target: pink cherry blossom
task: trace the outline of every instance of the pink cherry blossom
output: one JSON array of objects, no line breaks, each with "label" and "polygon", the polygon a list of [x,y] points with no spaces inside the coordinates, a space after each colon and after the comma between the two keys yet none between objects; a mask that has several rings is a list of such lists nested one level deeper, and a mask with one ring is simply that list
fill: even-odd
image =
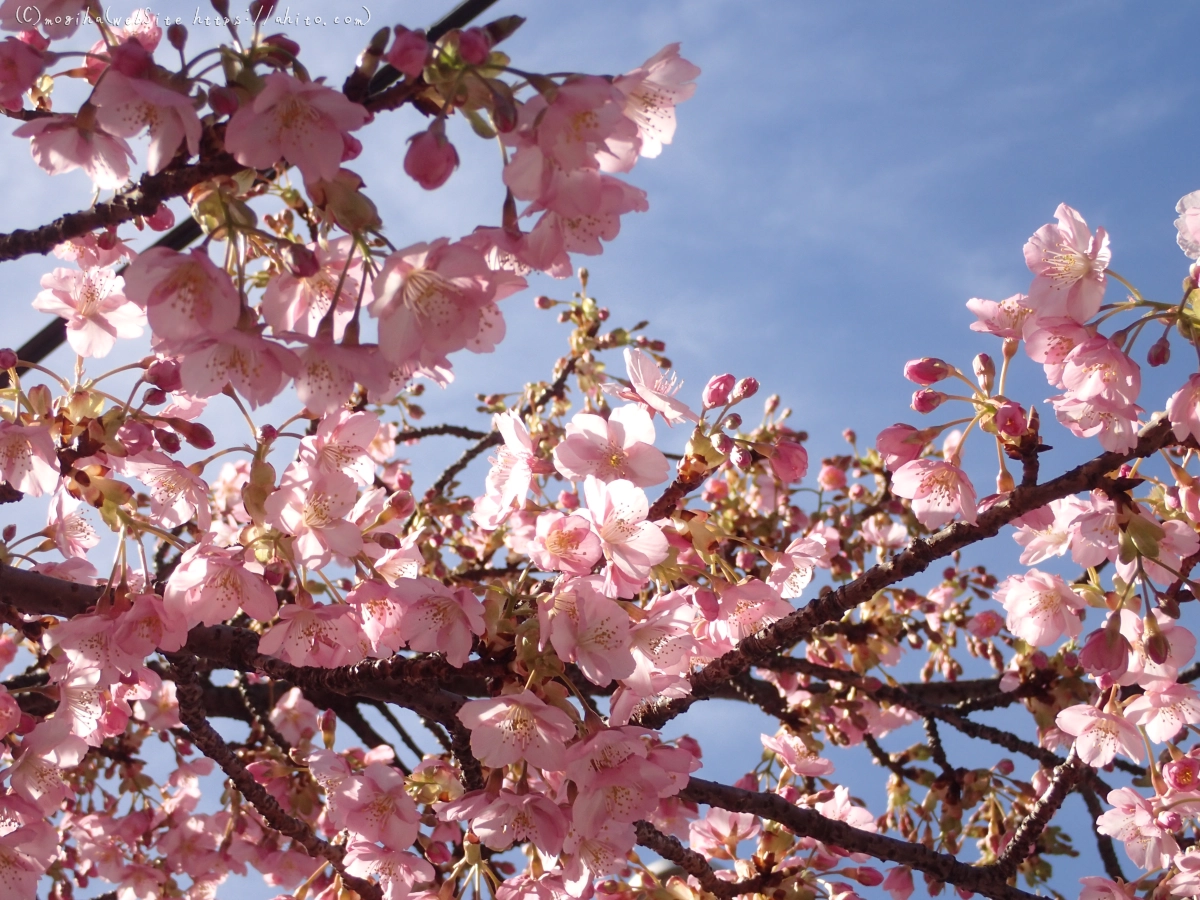
[{"label": "pink cherry blossom", "polygon": [[695,90],[694,79],[700,75],[700,69],[678,55],[681,44],[674,43],[666,46],[637,69],[616,78],[612,84],[625,96],[624,114],[637,125],[640,142],[640,155],[649,158],[660,156],[663,145],[671,143],[676,127],[675,106],[691,97]]},{"label": "pink cherry blossom", "polygon": [[420,75],[429,54],[429,44],[423,29],[411,30],[403,26],[398,25],[394,27],[395,38],[385,57],[388,63],[412,79]]},{"label": "pink cherry blossom", "polygon": [[1074,399],[1085,401],[1102,400],[1117,406],[1130,406],[1137,400],[1140,389],[1140,367],[1127,356],[1107,337],[1095,336],[1075,346],[1063,360],[1061,384]]},{"label": "pink cherry blossom", "polygon": [[67,319],[67,340],[75,352],[84,357],[103,357],[112,349],[117,338],[133,338],[141,335],[146,321],[145,313],[122,295],[123,279],[108,269],[94,268],[81,271],[59,268],[41,278],[42,290],[33,301],[34,308]]},{"label": "pink cherry blossom", "polygon": [[1019,561],[1024,565],[1034,565],[1056,556],[1062,556],[1073,549],[1072,526],[1078,517],[1091,510],[1090,506],[1076,497],[1069,497],[1051,501],[1048,507],[1053,517],[1042,528],[1023,522],[1013,536],[1015,541],[1024,548]]},{"label": "pink cherry blossom", "polygon": [[757,817],[749,813],[729,811],[714,807],[709,809],[704,817],[691,823],[689,830],[689,844],[692,849],[710,858],[723,859],[735,859],[736,847],[743,841],[756,837],[761,831],[761,825]]},{"label": "pink cherry blossom", "polygon": [[88,108],[90,112],[82,112],[77,116],[57,114],[30,120],[13,131],[14,137],[31,137],[31,152],[36,163],[51,175],[55,175],[82,168],[99,190],[117,190],[129,180],[129,164],[135,157],[125,140],[100,128],[95,120],[95,108]]},{"label": "pink cherry blossom", "polygon": [[320,324],[337,298],[337,307],[332,320],[332,336],[336,341],[341,339],[357,305],[363,278],[361,256],[350,257],[354,246],[352,237],[346,236],[324,243],[309,244],[307,249],[313,253],[318,267],[314,274],[303,276],[294,273],[285,267],[269,280],[263,295],[262,314],[275,333],[296,332],[309,336],[316,336]]},{"label": "pink cherry blossom", "polygon": [[229,276],[215,265],[203,251],[197,249],[185,254],[166,248],[152,248],[138,256],[125,272],[125,293],[129,299],[145,309],[150,326],[156,338],[171,341],[185,341],[197,336],[228,331],[237,324],[240,313],[241,301]]},{"label": "pink cherry blossom", "polygon": [[1012,633],[1034,646],[1053,646],[1064,634],[1074,638],[1080,634],[1082,623],[1081,614],[1086,607],[1085,603],[1060,577],[1030,568],[1024,575],[1013,575],[1004,580],[995,591],[994,598],[1004,605],[1007,615],[1007,626]]},{"label": "pink cherry blossom", "polygon": [[1148,801],[1131,788],[1118,788],[1107,795],[1107,802],[1115,808],[1101,815],[1096,822],[1096,830],[1123,842],[1126,852],[1134,863],[1144,869],[1154,869],[1168,865],[1172,856],[1178,852],[1178,846],[1172,834],[1158,825],[1156,812]]},{"label": "pink cherry blossom", "polygon": [[1181,216],[1174,223],[1177,229],[1177,243],[1186,256],[1192,259],[1200,258],[1200,191],[1194,191],[1180,198],[1176,206],[1176,210]]},{"label": "pink cherry blossom", "polygon": [[614,680],[629,677],[636,667],[631,650],[630,617],[619,604],[605,596],[595,578],[561,580],[547,597],[538,604],[543,647],[548,639],[561,659],[575,663],[588,680],[605,687]]},{"label": "pink cherry blossom", "polygon": [[669,427],[685,421],[698,422],[699,418],[693,411],[674,396],[682,385],[671,373],[663,373],[652,357],[644,351],[636,348],[626,348],[624,352],[627,371],[631,387],[625,388],[606,383],[603,387],[607,392],[639,404],[653,417],[655,412],[661,413]]},{"label": "pink cherry blossom", "polygon": [[203,337],[177,345],[175,349],[181,360],[181,375],[185,390],[198,397],[209,397],[221,392],[227,384],[231,386],[255,408],[275,398],[300,367],[295,353],[279,344],[266,340],[258,334],[234,329],[213,337]]},{"label": "pink cherry blossom", "polygon": [[917,459],[902,465],[893,475],[892,488],[895,495],[912,500],[913,513],[921,524],[930,529],[941,528],[960,514],[963,520],[973,524],[976,519],[976,497],[974,489],[965,472],[957,466],[941,460]]},{"label": "pink cherry blossom", "polygon": [[0,421],[0,474],[5,482],[12,487],[34,497],[54,491],[59,482],[59,466],[56,448],[48,427],[39,425],[23,426]]},{"label": "pink cherry blossom", "polygon": [[556,469],[572,481],[580,481],[590,474],[604,481],[625,479],[642,488],[660,483],[669,477],[670,464],[661,451],[654,447],[655,433],[651,416],[639,406],[630,404],[614,410],[607,420],[598,415],[577,413],[567,425],[564,439],[555,446],[553,453]]},{"label": "pink cherry blossom", "polygon": [[414,884],[433,881],[435,876],[433,867],[425,860],[411,853],[395,851],[389,848],[380,848],[376,844],[357,839],[349,844],[345,856],[346,872],[361,878],[373,877],[378,879],[383,895],[383,900],[407,900]]},{"label": "pink cherry blossom", "polygon": [[508,695],[499,698],[467,701],[459,710],[458,717],[471,732],[471,749],[486,766],[498,767],[524,759],[533,765],[545,770],[560,770],[564,761],[564,744],[575,737],[575,726],[568,715],[556,707],[548,705],[529,690]]},{"label": "pink cherry blossom", "polygon": [[969,299],[966,304],[969,310],[976,315],[978,321],[971,323],[970,327],[973,331],[993,334],[1003,338],[1022,339],[1024,324],[1034,313],[1034,309],[1028,305],[1028,298],[1022,294],[1017,294],[1000,301],[994,301],[976,298]]},{"label": "pink cherry blossom", "polygon": [[[476,504],[476,518],[483,528],[496,528],[514,508],[523,504],[529,489],[533,484],[535,470],[544,469],[534,450],[529,431],[521,417],[515,410],[493,415],[493,428],[501,434],[504,440],[491,460],[492,466],[486,478],[486,495],[492,501],[482,509]],[[488,515],[480,515],[486,508]]]},{"label": "pink cherry blossom", "polygon": [[147,170],[151,175],[161,172],[175,157],[182,144],[186,144],[187,154],[192,157],[199,153],[201,125],[191,98],[184,94],[146,78],[132,78],[110,67],[101,79],[91,99],[97,108],[96,121],[110,133],[124,138],[133,137],[148,127],[150,141],[147,159]]},{"label": "pink cherry blossom", "polygon": [[1147,644],[1152,637],[1144,619],[1127,609],[1122,609],[1120,630],[1129,642],[1131,649],[1127,673],[1117,680],[1122,685],[1136,684],[1145,685],[1155,681],[1175,681],[1179,671],[1193,657],[1196,646],[1196,639],[1192,631],[1172,619],[1160,610],[1156,609],[1149,614],[1154,620],[1153,629],[1158,632],[1160,648],[1165,650],[1165,656],[1158,663],[1151,657]]},{"label": "pink cherry blossom", "polygon": [[1106,230],[1100,228],[1092,235],[1080,214],[1065,204],[1060,204],[1054,213],[1058,223],[1043,226],[1030,238],[1024,249],[1026,262],[1035,277],[1030,289],[1029,304],[1042,316],[1067,316],[1083,324],[1096,314],[1102,301],[1106,285],[1105,271],[1111,257]]},{"label": "pink cherry blossom", "polygon": [[330,667],[353,664],[362,660],[370,646],[357,623],[352,608],[343,604],[306,607],[290,604],[280,608],[278,622],[266,631],[260,640],[259,649],[263,654],[276,656],[295,665],[308,665]]},{"label": "pink cherry blossom", "polygon": [[370,841],[379,841],[391,850],[402,850],[410,846],[417,836],[420,817],[416,807],[405,790],[405,777],[397,770],[378,761],[368,765],[362,773],[343,780],[336,789],[338,817],[343,826]]},{"label": "pink cherry blossom", "polygon": [[1137,900],[1130,891],[1128,886],[1099,876],[1085,876],[1079,879],[1082,886],[1079,900]]},{"label": "pink cherry blossom", "polygon": [[342,472],[351,477],[360,485],[369,485],[374,479],[375,463],[368,453],[368,449],[381,428],[379,418],[375,413],[340,410],[321,417],[315,434],[302,440],[297,454],[299,460],[314,471],[329,472]]},{"label": "pink cherry blossom", "polygon": [[775,754],[778,759],[795,777],[826,776],[834,771],[833,763],[809,749],[802,741],[787,731],[782,730],[774,737],[763,734],[759,735],[763,746]]},{"label": "pink cherry blossom", "polygon": [[1172,739],[1183,727],[1200,723],[1200,697],[1190,685],[1165,682],[1152,682],[1146,686],[1145,693],[1133,699],[1125,708],[1125,715],[1134,724],[1144,727],[1148,736],[1158,744]]},{"label": "pink cherry blossom", "polygon": [[229,620],[241,609],[249,616],[262,622],[271,621],[279,607],[272,589],[257,571],[253,571],[246,565],[241,548],[218,548],[208,539],[189,547],[171,574],[163,591],[164,603],[168,610],[183,618],[189,627],[199,624],[212,625]]},{"label": "pink cherry blossom", "polygon": [[434,579],[419,576],[415,578],[397,580],[392,593],[399,603],[399,633],[411,649],[423,652],[441,652],[452,666],[462,667],[471,652],[472,636],[484,634],[483,604],[465,588],[450,589]]},{"label": "pink cherry blossom", "polygon": [[724,583],[718,587],[720,602],[717,622],[714,629],[717,634],[731,642],[734,646],[793,611],[791,603],[782,599],[774,588],[756,578],[749,578],[735,585]]},{"label": "pink cherry blossom", "polygon": [[652,568],[667,557],[669,547],[658,525],[645,521],[650,506],[644,492],[627,480],[619,479],[606,484],[592,476],[585,478],[585,495],[588,507],[587,514],[599,535],[605,558],[609,560],[609,593],[616,596],[632,596],[631,592],[648,580]]},{"label": "pink cherry blossom", "polygon": [[23,95],[32,87],[44,70],[46,63],[42,54],[25,42],[13,37],[8,37],[0,45],[0,106],[13,111],[20,110],[23,106]]},{"label": "pink cherry blossom", "polygon": [[358,492],[352,479],[341,472],[318,472],[301,465],[293,466],[281,487],[266,499],[267,523],[292,536],[297,559],[306,566],[318,568],[328,563],[334,554],[353,558],[362,548],[362,536],[358,528],[345,518],[354,505]]},{"label": "pink cherry blossom", "polygon": [[1200,372],[1190,376],[1182,388],[1171,396],[1167,402],[1166,410],[1177,440],[1183,441],[1189,437],[1200,441]]},{"label": "pink cherry blossom", "polygon": [[811,581],[816,568],[828,568],[830,564],[831,549],[822,534],[815,533],[795,539],[772,563],[771,571],[765,582],[777,591],[783,599],[788,600],[799,597]]},{"label": "pink cherry blossom", "polygon": [[536,537],[528,544],[527,553],[536,564],[546,570],[560,571],[566,574],[580,576],[587,575],[602,555],[599,536],[592,530],[590,521],[582,515],[565,515],[554,510],[538,515]]},{"label": "pink cherry blossom", "polygon": [[1142,739],[1135,726],[1121,715],[1105,712],[1088,705],[1076,705],[1060,711],[1055,719],[1057,727],[1065,733],[1076,738],[1075,747],[1081,759],[1087,764],[1098,768],[1110,764],[1119,751],[1139,764],[1144,756]]},{"label": "pink cherry blossom", "polygon": [[449,822],[469,821],[473,832],[477,835],[485,846],[497,851],[507,850],[516,842],[529,841],[543,853],[553,857],[561,851],[567,830],[567,821],[561,808],[547,797],[535,792],[518,794],[502,789],[497,795],[482,791],[469,793],[454,801],[435,803],[434,807],[440,820]]},{"label": "pink cherry blossom", "polygon": [[349,133],[362,127],[370,116],[363,107],[347,99],[344,94],[318,82],[303,82],[285,73],[276,71],[265,76],[265,87],[252,101],[241,106],[230,119],[225,132],[225,147],[241,164],[258,169],[271,168],[282,158],[299,168],[306,182],[334,178],[338,173]]},{"label": "pink cherry blossom", "polygon": [[385,357],[396,364],[445,365],[448,354],[465,348],[488,353],[504,333],[503,317],[494,303],[525,287],[525,279],[489,268],[482,254],[464,242],[452,243],[442,237],[431,244],[421,243],[390,253],[373,282],[373,298],[367,310],[379,319],[380,348]]},{"label": "pink cherry blossom", "polygon": [[136,477],[149,487],[151,500],[150,515],[155,522],[167,528],[173,528],[195,519],[201,530],[207,530],[211,521],[207,484],[183,464],[158,451],[146,451],[135,457],[129,457],[120,464],[120,472]]}]

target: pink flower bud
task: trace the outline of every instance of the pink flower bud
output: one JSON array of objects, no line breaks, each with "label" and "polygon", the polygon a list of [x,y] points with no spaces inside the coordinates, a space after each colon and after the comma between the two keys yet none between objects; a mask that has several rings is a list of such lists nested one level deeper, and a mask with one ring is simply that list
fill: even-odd
[{"label": "pink flower bud", "polygon": [[579,496],[576,492],[563,490],[559,494],[558,503],[561,508],[568,510],[573,510],[579,508],[580,504]]},{"label": "pink flower bud", "polygon": [[847,481],[845,472],[837,466],[824,464],[821,469],[817,477],[818,484],[823,490],[834,491],[840,490],[846,486]]},{"label": "pink flower bud", "polygon": [[1157,824],[1161,827],[1169,831],[1178,831],[1182,826],[1182,820],[1178,812],[1171,810],[1160,811],[1157,817]]},{"label": "pink flower bud", "polygon": [[282,245],[281,252],[282,259],[289,273],[296,278],[309,278],[317,274],[320,270],[320,264],[314,251],[299,243],[289,242]]},{"label": "pink flower bud", "polygon": [[172,47],[181,52],[185,47],[188,35],[187,28],[180,23],[176,22],[168,27],[166,34],[169,42]]},{"label": "pink flower bud", "polygon": [[741,416],[736,413],[730,413],[723,421],[721,427],[726,430],[735,431],[741,427],[743,421]]},{"label": "pink flower bud", "polygon": [[1126,674],[1131,646],[1120,630],[1120,617],[1112,614],[1103,628],[1095,630],[1088,635],[1079,654],[1079,661],[1087,673],[1094,676],[1105,674],[1116,680]]},{"label": "pink flower bud", "polygon": [[278,431],[276,427],[267,423],[259,428],[259,441],[265,444],[273,442],[278,436]]},{"label": "pink flower bud", "polygon": [[18,358],[15,352],[10,348],[4,348],[0,350],[0,369],[6,370],[11,369],[16,367],[18,362]]},{"label": "pink flower bud", "polygon": [[978,383],[985,392],[990,393],[993,385],[996,370],[994,362],[987,353],[980,353],[974,358],[972,367]]},{"label": "pink flower bud", "polygon": [[753,464],[753,454],[743,445],[738,444],[734,447],[729,455],[735,465],[742,470],[748,470]]},{"label": "pink flower bud", "polygon": [[550,297],[543,295],[538,295],[534,300],[535,307],[542,310],[549,310],[555,305],[555,301]]},{"label": "pink flower bud", "polygon": [[992,610],[986,610],[970,618],[967,627],[968,631],[977,638],[984,639],[993,637],[999,633],[1004,623],[1004,619],[999,614]]},{"label": "pink flower bud", "polygon": [[953,366],[940,359],[934,358],[923,358],[906,362],[903,372],[905,378],[919,385],[926,386],[936,383],[950,376],[955,370]]},{"label": "pink flower bud", "polygon": [[9,524],[3,527],[3,541],[8,542],[14,540],[17,534],[17,526],[14,524]]},{"label": "pink flower bud", "polygon": [[894,471],[901,466],[918,458],[929,438],[926,433],[910,425],[899,423],[881,430],[876,440],[876,448],[883,457],[888,470]]},{"label": "pink flower bud", "polygon": [[862,484],[856,483],[851,485],[848,491],[848,495],[852,500],[861,501],[866,495],[866,489]]},{"label": "pink flower bud", "polygon": [[720,432],[712,437],[711,441],[715,449],[720,453],[724,455],[729,455],[735,446],[733,440],[729,435]]},{"label": "pink flower bud", "polygon": [[276,6],[276,0],[254,0],[250,4],[248,10],[252,22],[257,24],[262,22],[273,14]]},{"label": "pink flower bud", "polygon": [[410,78],[416,78],[421,74],[429,53],[429,45],[423,30],[411,30],[399,25],[395,27],[395,41],[385,57],[386,61],[395,68]]},{"label": "pink flower bud", "polygon": [[140,41],[134,38],[129,38],[110,51],[110,64],[113,69],[131,78],[139,78],[146,74],[153,65],[153,58]]},{"label": "pink flower bud", "polygon": [[389,506],[398,518],[405,518],[410,515],[415,509],[415,499],[409,491],[405,490],[398,490],[389,497]]},{"label": "pink flower bud", "polygon": [[438,119],[429,129],[410,138],[410,145],[404,161],[404,171],[426,190],[433,190],[445,183],[459,163],[459,157],[453,145],[446,139],[442,122]]},{"label": "pink flower bud", "polygon": [[856,432],[852,429],[845,429],[842,434],[844,440],[851,444],[855,444],[857,441],[857,437]]},{"label": "pink flower bud", "polygon": [[1011,775],[1015,769],[1015,765],[1011,759],[1003,758],[997,762],[995,769],[997,773],[1006,776]]},{"label": "pink flower bud", "polygon": [[746,377],[741,379],[735,384],[731,394],[731,402],[736,403],[746,399],[754,395],[759,389],[759,382],[754,377]]},{"label": "pink flower bud", "polygon": [[709,380],[702,393],[702,402],[704,410],[725,406],[729,401],[730,394],[735,382],[734,375],[726,373],[714,376]]},{"label": "pink flower bud", "polygon": [[491,45],[487,35],[482,29],[477,27],[464,30],[459,36],[459,53],[463,60],[470,65],[483,65],[487,60],[491,51]]},{"label": "pink flower bud", "polygon": [[160,448],[168,454],[172,454],[176,453],[181,449],[182,443],[179,436],[173,432],[165,429],[155,428],[153,431],[154,436]]},{"label": "pink flower bud", "polygon": [[145,218],[146,225],[152,230],[158,232],[162,232],[168,230],[174,226],[175,222],[175,216],[171,209],[164,203],[159,205],[158,209],[150,216]]},{"label": "pink flower bud", "polygon": [[777,410],[781,402],[779,394],[772,394],[764,401],[764,414],[769,417]]},{"label": "pink flower bud", "polygon": [[1147,364],[1151,367],[1159,367],[1168,363],[1170,358],[1170,343],[1168,337],[1164,334],[1161,338],[1154,343],[1149,349],[1147,355]]},{"label": "pink flower bud", "polygon": [[995,413],[994,422],[999,435],[1007,437],[1018,438],[1024,435],[1028,430],[1028,417],[1026,411],[1017,403],[1006,400],[999,405]]},{"label": "pink flower bud", "polygon": [[1200,778],[1200,759],[1189,756],[1185,756],[1180,759],[1169,762],[1164,765],[1162,771],[1163,776],[1169,786],[1178,791],[1192,791],[1196,789]]},{"label": "pink flower bud", "polygon": [[221,86],[215,86],[209,90],[208,97],[209,106],[218,117],[231,116],[236,112],[240,105],[239,97],[234,90]]},{"label": "pink flower bud", "polygon": [[743,570],[748,570],[752,568],[757,560],[757,554],[753,551],[743,548],[736,553],[735,558],[736,565]]},{"label": "pink flower bud", "polygon": [[279,60],[286,63],[299,55],[301,49],[299,44],[293,40],[281,34],[276,34],[263,38],[262,44],[269,48],[277,48],[283,53],[278,56]]},{"label": "pink flower bud", "polygon": [[398,549],[400,546],[400,539],[394,534],[386,532],[381,532],[373,534],[374,542],[382,548],[386,550]]},{"label": "pink flower bud", "polygon": [[193,422],[178,418],[172,418],[168,420],[172,428],[190,445],[201,450],[211,449],[215,444],[215,438],[210,429],[204,425],[197,422]]},{"label": "pink flower bud", "polygon": [[143,396],[143,403],[148,406],[158,406],[167,402],[168,398],[166,393],[160,389],[151,387],[147,389]]},{"label": "pink flower bud", "polygon": [[873,887],[881,885],[884,879],[883,874],[873,867],[861,867],[851,870],[844,870],[842,873],[851,878],[864,886]]},{"label": "pink flower bud", "polygon": [[947,395],[939,391],[928,389],[923,389],[913,393],[911,404],[911,408],[919,413],[924,414],[931,412],[937,408],[947,399]]},{"label": "pink flower bud", "polygon": [[145,380],[165,391],[178,391],[182,386],[179,362],[174,359],[157,359],[146,369]]},{"label": "pink flower bud", "polygon": [[801,480],[807,472],[808,466],[808,454],[804,447],[798,443],[786,440],[781,440],[775,445],[773,454],[770,458],[770,465],[775,475],[787,485]]}]

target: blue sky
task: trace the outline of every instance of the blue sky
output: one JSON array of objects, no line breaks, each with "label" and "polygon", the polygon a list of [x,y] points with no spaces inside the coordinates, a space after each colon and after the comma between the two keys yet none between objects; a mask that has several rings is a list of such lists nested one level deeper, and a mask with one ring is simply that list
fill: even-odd
[{"label": "blue sky", "polygon": [[[1175,299],[1187,262],[1174,245],[1173,207],[1179,196],[1198,188],[1194,10],[1187,4],[1084,3],[801,3],[718,0],[611,0],[602,4],[540,0],[500,0],[492,14],[524,14],[530,21],[505,47],[523,69],[617,74],[637,65],[669,41],[683,41],[683,54],[703,69],[695,97],[681,108],[676,142],[658,159],[641,162],[630,179],[649,192],[650,212],[626,218],[621,235],[601,257],[589,260],[593,293],[625,324],[649,317],[693,400],[711,373],[753,375],[795,410],[794,426],[810,432],[813,458],[843,452],[841,430],[852,426],[865,444],[886,424],[916,420],[900,370],[905,359],[932,354],[966,366],[980,349],[999,355],[996,340],[971,333],[964,302],[974,295],[999,300],[1029,285],[1020,247],[1063,200],[1112,233],[1113,267],[1156,299]],[[496,149],[461,129],[453,130],[464,164],[443,190],[428,196],[399,170],[404,139],[422,127],[419,115],[408,111],[382,116],[361,135],[368,151],[351,165],[364,176],[397,247],[498,222],[502,193]],[[532,291],[505,301],[509,338],[494,355],[456,358],[457,384],[442,395],[427,395],[428,420],[478,425],[473,394],[513,388],[544,375],[563,348],[564,329],[531,306]],[[82,174],[51,180],[33,165],[23,140],[0,142],[0,230],[35,226],[55,213],[87,206],[91,189]],[[689,716],[685,726],[716,741],[708,757],[717,774],[733,778],[757,759],[756,743],[734,744],[758,725],[729,706],[709,704]],[[309,68],[338,84],[371,29],[293,28]],[[4,329],[16,345],[44,323],[29,305],[50,262],[29,258],[5,267],[9,307]],[[426,25],[447,9],[445,1],[369,5],[374,24]],[[1022,362],[1009,395],[1042,408],[1049,391],[1038,367]],[[456,448],[441,444],[414,455],[420,486]],[[331,0],[292,2],[293,12],[330,17],[360,8]],[[1077,876],[1100,871],[1094,856],[1087,855],[1055,881],[1070,896]],[[1094,442],[1049,456],[1044,471],[1056,472],[1097,448]],[[1143,406],[1160,409],[1173,384],[1147,376]],[[565,297],[575,285],[543,279],[533,291]],[[163,3],[155,12],[192,18],[196,4]],[[876,768],[860,793],[877,799],[883,779]],[[1094,853],[1085,822],[1077,818],[1081,850]],[[990,492],[991,469],[978,468],[980,495]],[[201,26],[190,29],[196,46],[215,39]],[[1066,443],[1050,424],[1049,444]],[[996,560],[1016,557],[1006,546]]]}]

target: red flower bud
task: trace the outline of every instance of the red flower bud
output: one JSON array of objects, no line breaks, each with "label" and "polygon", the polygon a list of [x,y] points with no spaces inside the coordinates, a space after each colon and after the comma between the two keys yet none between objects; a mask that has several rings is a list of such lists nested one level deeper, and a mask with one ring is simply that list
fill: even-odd
[{"label": "red flower bud", "polygon": [[733,374],[725,374],[712,376],[702,392],[702,403],[705,410],[715,408],[726,405],[729,401],[730,394],[735,382]]},{"label": "red flower bud", "polygon": [[906,379],[923,386],[927,386],[943,380],[956,371],[953,366],[940,359],[934,358],[922,358],[907,362],[904,367],[903,374]]},{"label": "red flower bud", "polygon": [[15,368],[18,362],[18,358],[15,352],[10,348],[0,349],[0,369],[5,370]]},{"label": "red flower bud", "polygon": [[919,413],[924,414],[931,412],[937,408],[947,399],[947,395],[939,391],[928,389],[923,389],[913,393],[911,404],[911,408]]}]

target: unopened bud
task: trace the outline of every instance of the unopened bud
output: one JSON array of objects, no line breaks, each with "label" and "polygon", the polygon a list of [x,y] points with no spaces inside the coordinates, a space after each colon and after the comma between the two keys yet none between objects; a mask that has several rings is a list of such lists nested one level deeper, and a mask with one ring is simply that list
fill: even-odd
[{"label": "unopened bud", "polygon": [[972,364],[973,372],[981,389],[989,395],[993,387],[996,370],[994,362],[988,353],[980,353],[975,356]]},{"label": "unopened bud", "polygon": [[556,301],[549,297],[544,295],[538,295],[534,300],[535,307],[542,310],[549,310],[555,305]]},{"label": "unopened bud", "polygon": [[744,445],[735,445],[729,455],[735,465],[742,470],[748,470],[753,464],[753,455]]},{"label": "unopened bud", "polygon": [[1148,658],[1157,665],[1163,665],[1169,657],[1171,648],[1169,640],[1163,632],[1159,629],[1157,621],[1153,615],[1148,615],[1145,620],[1145,629],[1143,639],[1143,646]]},{"label": "unopened bud", "polygon": [[780,403],[780,396],[777,394],[772,394],[765,400],[764,407],[765,415],[768,416],[772,415],[779,407]]},{"label": "unopened bud", "polygon": [[558,503],[563,509],[572,510],[579,508],[580,504],[579,496],[576,492],[563,490],[560,494],[558,499]]},{"label": "unopened bud", "polygon": [[13,541],[17,534],[17,526],[14,524],[7,524],[3,530],[3,539],[5,543]]},{"label": "unopened bud", "polygon": [[288,571],[287,564],[281,560],[273,560],[265,565],[263,575],[265,581],[272,586],[278,586],[283,583],[284,578]]},{"label": "unopened bud", "polygon": [[602,322],[608,320],[611,314],[609,309],[606,307],[602,307],[596,310],[596,316],[597,320]]},{"label": "unopened bud", "polygon": [[702,393],[702,402],[704,410],[725,406],[729,401],[730,395],[735,383],[735,378],[731,373],[714,376],[709,380]]},{"label": "unopened bud", "polygon": [[903,373],[905,378],[922,386],[927,386],[938,382],[950,376],[955,370],[953,366],[938,358],[922,358],[908,361],[904,366]]},{"label": "unopened bud", "polygon": [[913,393],[911,404],[911,408],[919,413],[924,414],[931,412],[937,408],[947,399],[947,395],[939,391],[926,388]]},{"label": "unopened bud", "polygon": [[740,428],[743,422],[742,417],[736,413],[730,413],[723,421],[721,427],[726,430],[735,431]]},{"label": "unopened bud", "polygon": [[320,270],[320,264],[314,251],[300,243],[288,242],[281,248],[281,258],[289,273],[296,278],[309,278],[317,274]]},{"label": "unopened bud", "polygon": [[333,709],[327,709],[322,712],[320,719],[321,732],[324,745],[327,750],[332,750],[335,743],[335,736],[337,720],[337,716]]},{"label": "unopened bud", "polygon": [[402,518],[406,517],[412,513],[415,508],[415,501],[411,493],[406,490],[398,490],[391,495],[388,502],[390,509],[394,512],[397,517]]},{"label": "unopened bud", "polygon": [[278,436],[278,430],[273,426],[268,424],[260,427],[259,432],[259,441],[262,443],[272,443]]},{"label": "unopened bud", "polygon": [[1158,367],[1167,364],[1170,358],[1170,343],[1165,333],[1161,338],[1154,343],[1149,349],[1147,355],[1147,364],[1151,367]]},{"label": "unopened bud", "polygon": [[240,105],[240,101],[236,92],[229,88],[221,86],[213,86],[208,93],[209,106],[218,117],[231,116],[236,112]]},{"label": "unopened bud", "polygon": [[181,449],[182,443],[179,436],[175,432],[159,428],[155,428],[153,431],[154,436],[161,449],[170,454],[176,453]]},{"label": "unopened bud", "polygon": [[166,34],[169,42],[173,48],[181,52],[185,47],[188,35],[187,28],[180,23],[176,22],[168,27]]},{"label": "unopened bud", "polygon": [[1015,768],[1013,761],[1007,758],[1003,758],[995,765],[995,771],[1000,774],[1006,776],[1011,775]]},{"label": "unopened bud", "polygon": [[250,4],[248,9],[252,22],[256,24],[260,23],[271,16],[274,11],[276,4],[276,0],[254,0]]},{"label": "unopened bud", "polygon": [[754,377],[746,377],[741,379],[735,384],[731,394],[731,401],[734,403],[747,399],[755,394],[759,388],[759,382]]},{"label": "unopened bud", "polygon": [[18,358],[15,352],[10,348],[0,349],[0,369],[6,370],[15,368],[18,362]]},{"label": "unopened bud", "polygon": [[179,362],[173,359],[156,359],[147,369],[144,377],[147,382],[165,391],[170,392],[179,390],[182,386]]},{"label": "unopened bud", "polygon": [[202,424],[177,418],[173,418],[169,420],[172,428],[188,443],[195,448],[203,450],[210,449],[215,445],[215,437],[209,428]]},{"label": "unopened bud", "polygon": [[855,444],[857,441],[857,436],[855,431],[851,429],[845,429],[842,434],[844,440],[851,444]]},{"label": "unopened bud", "polygon": [[228,0],[210,0],[211,5],[218,15],[224,17],[228,17],[229,7]]},{"label": "unopened bud", "polygon": [[733,440],[729,435],[719,432],[711,438],[711,442],[714,448],[720,453],[728,456],[734,448],[734,444]]}]

